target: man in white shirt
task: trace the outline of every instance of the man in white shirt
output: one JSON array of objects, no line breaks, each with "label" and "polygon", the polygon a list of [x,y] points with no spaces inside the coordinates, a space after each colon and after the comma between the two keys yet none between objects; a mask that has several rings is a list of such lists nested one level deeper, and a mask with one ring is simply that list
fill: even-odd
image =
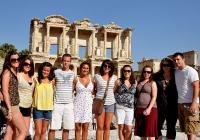
[{"label": "man in white shirt", "polygon": [[196,140],[196,135],[199,131],[200,126],[199,121],[199,107],[198,109],[199,103],[199,77],[197,71],[193,68],[185,64],[185,59],[183,54],[179,52],[178,52],[173,55],[173,59],[177,67],[176,71],[175,72],[175,78],[178,94],[178,106],[179,122],[181,130],[187,134],[188,140]]},{"label": "man in white shirt", "polygon": [[48,136],[48,140],[54,140],[55,138],[55,130],[59,130],[59,129],[63,128],[62,139],[63,140],[68,140],[69,134],[69,130],[70,130],[74,129],[75,125],[74,121],[74,117],[73,92],[72,93],[73,87],[73,81],[75,77],[75,76],[74,72],[69,69],[69,68],[71,64],[71,55],[69,54],[64,54],[62,57],[62,69],[58,69],[54,71],[55,75],[55,79],[56,85],[55,90],[54,109],[52,113],[52,119]]}]

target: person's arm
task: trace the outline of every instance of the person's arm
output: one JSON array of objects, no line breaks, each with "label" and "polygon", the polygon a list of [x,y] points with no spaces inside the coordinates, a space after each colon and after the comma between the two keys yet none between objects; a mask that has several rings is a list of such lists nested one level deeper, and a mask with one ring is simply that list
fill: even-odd
[{"label": "person's arm", "polygon": [[9,83],[11,74],[10,71],[6,70],[5,70],[2,77],[2,88],[3,98],[7,107],[8,111],[8,117],[7,115],[8,120],[11,120],[12,118],[12,114],[11,105],[9,93]]},{"label": "person's arm", "polygon": [[96,96],[97,90],[97,84],[95,76],[93,79],[93,83],[94,87],[93,92],[94,98]]},{"label": "person's arm", "polygon": [[192,102],[190,107],[190,111],[193,113],[195,113],[196,109],[197,111],[198,104],[197,100],[199,96],[199,80],[196,81],[195,80],[192,84],[193,88],[193,95]]},{"label": "person's arm", "polygon": [[116,95],[117,94],[119,89],[120,81],[118,78],[115,82],[114,87],[114,94]]},{"label": "person's arm", "polygon": [[74,94],[75,97],[76,95],[76,87],[77,81],[77,77],[75,77],[73,81],[72,90],[72,91]]},{"label": "person's arm", "polygon": [[155,82],[153,80],[152,83],[152,87],[151,100],[149,106],[148,105],[147,109],[145,109],[144,113],[143,111],[144,115],[146,115],[146,116],[150,114],[151,110],[154,105],[156,101],[157,95],[157,87]]}]

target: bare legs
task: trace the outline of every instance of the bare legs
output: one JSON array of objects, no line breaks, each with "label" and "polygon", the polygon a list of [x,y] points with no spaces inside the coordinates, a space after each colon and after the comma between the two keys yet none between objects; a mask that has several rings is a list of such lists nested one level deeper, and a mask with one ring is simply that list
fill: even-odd
[{"label": "bare legs", "polygon": [[33,139],[36,140],[45,140],[45,136],[48,128],[49,122],[48,120],[34,120],[35,126],[35,134]]},{"label": "bare legs", "polygon": [[112,121],[113,116],[113,112],[104,112],[99,116],[97,118],[97,127],[96,136],[96,140],[100,140],[104,139],[105,140],[109,140],[110,134],[110,125]]},{"label": "bare legs", "polygon": [[85,123],[81,124],[82,123],[76,123],[75,126],[75,140],[80,140],[81,135],[80,137],[81,131],[81,127],[82,129],[82,140],[87,140],[88,132],[89,123]]},{"label": "bare legs", "polygon": [[4,140],[11,140],[14,136],[12,135],[16,134],[16,129],[18,133],[19,134],[15,135],[15,138],[13,139],[18,140],[24,140],[26,136],[27,132],[26,126],[22,115],[20,112],[13,112],[12,116],[12,120],[9,122],[7,122],[7,130],[5,135]]}]

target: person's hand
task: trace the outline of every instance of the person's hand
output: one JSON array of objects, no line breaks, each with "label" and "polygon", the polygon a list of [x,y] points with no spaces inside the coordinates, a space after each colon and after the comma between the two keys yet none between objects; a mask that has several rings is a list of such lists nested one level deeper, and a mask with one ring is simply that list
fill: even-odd
[{"label": "person's hand", "polygon": [[193,114],[195,114],[197,110],[198,104],[199,103],[193,102],[192,103],[190,106],[189,111]]},{"label": "person's hand", "polygon": [[6,118],[9,120],[7,121],[11,121],[12,119],[12,111],[8,111],[8,114]]},{"label": "person's hand", "polygon": [[143,113],[146,117],[147,116],[150,114],[151,110],[151,109],[148,108],[144,110]]}]

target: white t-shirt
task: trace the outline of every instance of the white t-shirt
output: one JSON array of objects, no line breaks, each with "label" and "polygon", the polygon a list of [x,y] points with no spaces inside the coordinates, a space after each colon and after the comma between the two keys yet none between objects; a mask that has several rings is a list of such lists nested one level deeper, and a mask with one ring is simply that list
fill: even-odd
[{"label": "white t-shirt", "polygon": [[58,69],[54,71],[55,75],[56,84],[55,95],[55,103],[72,103],[73,101],[73,96],[72,91],[73,81],[75,77],[75,76],[74,72],[70,70],[66,71],[60,70],[62,69]]},{"label": "white t-shirt", "polygon": [[[193,83],[194,81],[198,81],[199,79],[199,78],[198,74],[196,70],[189,66],[186,66],[185,68],[181,70],[177,69],[175,72],[175,80],[177,88],[178,94],[178,103],[190,103],[192,102],[193,94]],[[197,99],[197,103],[199,103],[199,96]]]}]

